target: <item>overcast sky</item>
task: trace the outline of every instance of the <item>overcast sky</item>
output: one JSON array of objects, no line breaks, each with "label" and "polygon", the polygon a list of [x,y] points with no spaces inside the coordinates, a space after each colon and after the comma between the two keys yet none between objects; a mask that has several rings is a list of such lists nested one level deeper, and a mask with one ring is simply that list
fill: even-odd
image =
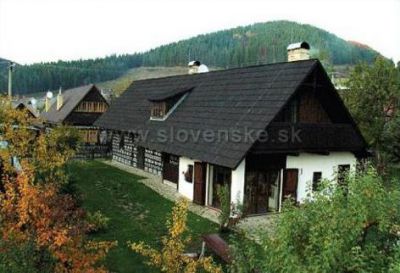
[{"label": "overcast sky", "polygon": [[385,56],[394,59],[397,63],[400,59],[400,0],[314,0],[190,0],[35,0],[0,0],[0,56],[21,63],[100,57],[112,54],[132,53],[146,50],[160,45],[201,34],[242,25],[281,19],[311,24],[329,31],[347,40],[354,40],[366,44],[379,51]]}]

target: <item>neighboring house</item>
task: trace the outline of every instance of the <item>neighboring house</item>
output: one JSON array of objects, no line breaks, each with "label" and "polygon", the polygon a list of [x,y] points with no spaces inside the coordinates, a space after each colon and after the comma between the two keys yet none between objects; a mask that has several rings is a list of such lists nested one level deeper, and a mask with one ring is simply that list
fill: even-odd
[{"label": "neighboring house", "polygon": [[47,126],[68,125],[76,127],[81,131],[84,144],[105,144],[107,138],[102,134],[97,126],[94,126],[94,122],[108,109],[109,104],[95,85],[91,84],[63,91],[60,90],[56,100],[51,106],[46,101],[47,109],[41,115],[42,120]]},{"label": "neighboring house", "polygon": [[32,103],[31,102],[31,101],[24,99],[20,99],[20,100],[12,102],[12,107],[15,109],[22,110],[26,110],[30,118],[34,118],[35,119],[39,117],[39,113]]},{"label": "neighboring house", "polygon": [[[156,174],[165,182],[174,185],[181,194],[198,204],[219,208],[220,204],[216,192],[218,186],[227,184],[230,188],[230,197],[232,202],[244,203],[247,213],[252,214],[280,211],[283,200],[290,196],[301,202],[311,192],[322,178],[333,179],[336,172],[341,173],[355,167],[358,157],[363,156],[366,144],[357,127],[322,66],[318,60],[299,60],[293,55],[290,62],[255,66],[202,73],[136,81],[117,99],[106,113],[96,121],[95,125],[113,131],[113,160]],[[296,46],[291,46],[289,52],[301,56],[310,48],[305,42],[297,45],[301,52],[296,54]]]}]

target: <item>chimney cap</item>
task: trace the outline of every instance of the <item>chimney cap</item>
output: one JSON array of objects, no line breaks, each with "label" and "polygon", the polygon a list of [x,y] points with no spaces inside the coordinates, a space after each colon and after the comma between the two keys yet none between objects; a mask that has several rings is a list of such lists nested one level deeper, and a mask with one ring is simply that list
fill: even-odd
[{"label": "chimney cap", "polygon": [[287,48],[288,51],[296,49],[300,49],[301,48],[309,50],[310,49],[310,45],[306,42],[305,41],[301,42],[295,43],[290,44]]}]

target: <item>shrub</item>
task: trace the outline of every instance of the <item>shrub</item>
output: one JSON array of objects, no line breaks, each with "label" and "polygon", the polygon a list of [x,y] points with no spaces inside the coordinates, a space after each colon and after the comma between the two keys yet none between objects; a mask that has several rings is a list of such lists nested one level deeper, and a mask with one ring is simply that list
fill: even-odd
[{"label": "shrub", "polygon": [[[261,236],[261,248],[257,250],[258,256],[256,268],[264,272],[317,272],[321,273],[340,272],[369,272],[373,273],[393,271],[399,266],[394,263],[398,258],[398,251],[400,215],[400,192],[396,189],[391,190],[384,187],[383,180],[372,168],[363,173],[347,177],[347,187],[336,187],[330,183],[327,188],[314,193],[313,200],[308,200],[297,207],[289,202],[284,202],[283,211],[278,217],[273,231],[265,232]],[[255,246],[246,246],[234,251],[235,261],[242,264],[249,261],[243,258],[243,253],[254,253]]]},{"label": "shrub", "polygon": [[[64,167],[67,161],[73,156],[78,138],[75,130],[65,127],[57,128],[48,132],[33,130],[31,120],[26,117],[25,113],[11,108],[8,103],[0,97],[0,130],[1,140],[8,144],[0,150],[0,158],[3,174],[0,179],[0,272],[69,272],[73,273],[84,272],[108,272],[99,262],[116,243],[110,242],[93,242],[87,239],[88,224],[84,217],[85,213],[76,203],[72,196],[61,192],[61,186],[65,181]],[[10,157],[19,159],[20,165],[18,169],[10,162]]]},{"label": "shrub", "polygon": [[229,187],[226,183],[223,187],[218,185],[217,190],[217,195],[220,202],[220,206],[221,211],[218,218],[219,218],[220,226],[221,231],[225,231],[228,227],[229,221],[229,219],[231,215],[231,209],[230,196]]},{"label": "shrub", "polygon": [[91,232],[95,232],[104,231],[108,229],[108,224],[110,220],[111,219],[103,215],[100,211],[97,211],[93,213],[89,212],[87,214],[87,220],[89,224],[89,231]]},{"label": "shrub", "polygon": [[162,249],[160,250],[155,249],[141,242],[137,243],[132,243],[128,242],[128,244],[133,251],[147,257],[149,260],[147,264],[159,269],[161,272],[172,273],[179,273],[183,272],[188,273],[204,272],[215,273],[222,273],[221,267],[214,264],[211,257],[200,257],[197,259],[185,255],[186,246],[190,241],[190,237],[186,234],[187,230],[186,220],[187,222],[188,200],[182,199],[177,201],[169,218],[166,223],[168,230],[168,234],[162,238]]},{"label": "shrub", "polygon": [[[0,272],[25,273],[50,273],[54,272],[55,266],[55,262],[48,251],[45,249],[37,248],[37,247],[34,241],[29,241],[19,244],[14,241],[10,240],[0,240],[0,249],[3,251],[0,251]],[[44,267],[41,265],[47,265]]]}]

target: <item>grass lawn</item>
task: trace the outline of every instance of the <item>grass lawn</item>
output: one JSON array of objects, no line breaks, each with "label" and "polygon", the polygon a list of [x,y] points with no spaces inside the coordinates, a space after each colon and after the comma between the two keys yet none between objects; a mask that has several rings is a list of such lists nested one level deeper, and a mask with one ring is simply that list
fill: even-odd
[{"label": "grass lawn", "polygon": [[[82,205],[86,210],[93,212],[99,210],[106,216],[110,218],[109,227],[106,231],[94,234],[93,239],[118,241],[118,247],[112,249],[104,263],[111,272],[158,272],[143,264],[144,259],[130,250],[127,246],[127,241],[143,241],[154,246],[160,246],[160,237],[166,233],[165,223],[167,215],[170,213],[173,203],[156,193],[139,182],[141,178],[97,161],[89,161],[85,162],[73,162],[68,167],[71,178],[74,182],[74,186],[81,197]],[[201,246],[199,236],[204,233],[217,232],[217,225],[189,212],[188,223],[193,241],[190,249],[200,251]]]}]

